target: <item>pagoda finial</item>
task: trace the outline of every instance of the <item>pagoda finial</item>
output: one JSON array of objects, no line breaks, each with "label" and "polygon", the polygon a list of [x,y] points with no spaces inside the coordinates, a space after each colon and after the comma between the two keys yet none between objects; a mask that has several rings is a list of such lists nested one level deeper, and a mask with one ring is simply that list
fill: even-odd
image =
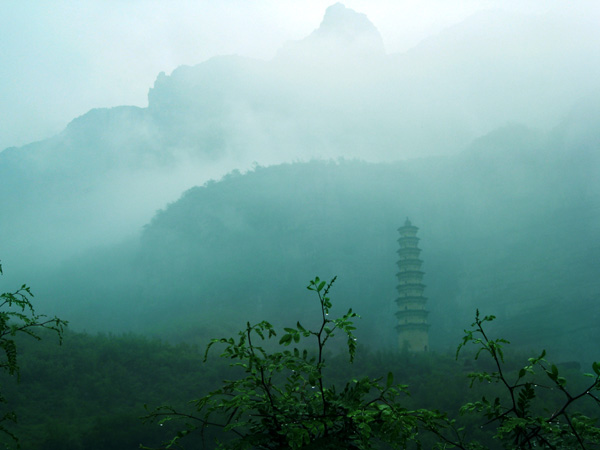
[{"label": "pagoda finial", "polygon": [[412,226],[412,224],[409,219],[407,216],[404,226]]}]

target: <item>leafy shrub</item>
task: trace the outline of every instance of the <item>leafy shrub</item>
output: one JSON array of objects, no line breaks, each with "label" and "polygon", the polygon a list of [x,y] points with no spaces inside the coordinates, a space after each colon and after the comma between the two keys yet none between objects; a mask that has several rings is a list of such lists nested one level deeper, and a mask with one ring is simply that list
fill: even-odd
[{"label": "leafy shrub", "polygon": [[[29,286],[23,284],[19,289],[13,292],[7,292],[0,294],[0,348],[2,352],[0,359],[0,369],[12,376],[19,376],[19,367],[17,359],[17,348],[15,337],[22,334],[28,335],[38,340],[40,339],[35,329],[45,328],[55,331],[61,340],[66,322],[56,317],[48,318],[43,315],[36,314],[31,299],[33,295]],[[0,416],[0,433],[8,437],[18,445],[18,438],[4,424],[8,421],[16,422],[16,414],[11,410]],[[0,403],[6,403],[6,399],[0,391]],[[0,276],[3,272],[0,263]]]},{"label": "leafy shrub", "polygon": [[[161,406],[149,412],[145,419],[162,423],[183,419],[186,427],[164,444],[163,449],[179,448],[183,438],[196,431],[205,437],[207,430],[219,429],[224,432],[216,447],[230,449],[317,449],[432,448],[486,449],[488,445],[511,449],[591,449],[600,446],[600,429],[596,427],[596,420],[571,411],[572,404],[588,397],[600,407],[600,400],[595,392],[600,390],[600,364],[594,362],[592,380],[582,392],[575,394],[568,392],[566,379],[560,375],[557,366],[547,364],[544,352],[519,370],[512,383],[504,367],[503,346],[509,341],[488,338],[483,325],[493,320],[493,316],[480,317],[478,311],[471,329],[466,331],[457,353],[470,343],[476,346],[475,360],[485,353],[491,358],[493,371],[482,370],[470,373],[471,387],[476,380],[499,384],[504,394],[491,401],[484,396],[478,401],[465,404],[461,409],[462,414],[477,413],[488,421],[482,426],[496,426],[491,443],[467,440],[468,430],[445,413],[432,409],[405,408],[403,398],[408,394],[407,385],[395,384],[391,371],[385,379],[366,377],[350,379],[340,388],[325,381],[325,345],[338,334],[344,336],[350,362],[354,360],[357,350],[353,319],[358,317],[351,309],[341,317],[333,319],[328,316],[333,305],[328,294],[336,278],[328,283],[317,277],[307,286],[319,299],[319,325],[313,329],[306,328],[299,322],[278,334],[271,323],[263,321],[253,325],[249,323],[237,336],[212,340],[205,351],[205,362],[213,346],[223,345],[222,357],[233,361],[230,365],[241,371],[240,378],[224,381],[221,387],[192,402],[192,412],[183,412],[169,406]],[[536,399],[548,400],[536,394],[540,388],[564,397],[550,413],[535,404]],[[536,384],[537,368],[551,381],[549,387]]]}]

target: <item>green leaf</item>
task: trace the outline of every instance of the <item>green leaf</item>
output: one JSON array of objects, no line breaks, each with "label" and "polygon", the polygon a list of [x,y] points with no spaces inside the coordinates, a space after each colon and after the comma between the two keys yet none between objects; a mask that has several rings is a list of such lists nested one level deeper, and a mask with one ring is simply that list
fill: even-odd
[{"label": "green leaf", "polygon": [[386,383],[387,388],[391,387],[393,383],[393,374],[391,371],[389,373],[388,371]]},{"label": "green leaf", "polygon": [[279,342],[280,345],[286,345],[286,346],[290,344],[292,340],[292,335],[288,333],[288,334],[283,335]]}]

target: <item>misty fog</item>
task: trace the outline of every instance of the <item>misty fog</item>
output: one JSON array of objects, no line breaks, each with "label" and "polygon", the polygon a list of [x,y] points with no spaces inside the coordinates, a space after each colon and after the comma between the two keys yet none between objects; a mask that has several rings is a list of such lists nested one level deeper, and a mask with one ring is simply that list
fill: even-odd
[{"label": "misty fog", "polygon": [[[598,184],[595,180],[598,107],[597,79],[600,74],[600,46],[596,45],[598,31],[585,21],[577,27],[553,14],[527,14],[513,11],[481,10],[402,53],[386,53],[381,33],[366,15],[337,3],[328,8],[319,27],[303,39],[286,42],[270,61],[238,56],[217,56],[193,66],[180,66],[168,75],[161,71],[149,91],[147,108],[126,106],[92,110],[74,120],[55,137],[0,152],[4,199],[2,259],[10,268],[6,280],[39,280],[37,289],[60,301],[62,314],[70,315],[73,302],[84,305],[85,317],[72,321],[75,329],[102,329],[104,325],[88,322],[95,307],[111,316],[111,309],[98,298],[100,292],[64,291],[55,270],[68,271],[70,280],[89,279],[78,259],[113,251],[107,246],[141,247],[123,260],[111,258],[111,265],[136,264],[135,252],[148,252],[145,237],[153,226],[157,209],[167,214],[186,190],[237,169],[249,180],[275,165],[292,162],[300,173],[305,161],[338,161],[341,171],[348,161],[366,161],[350,180],[325,183],[322,199],[313,202],[331,204],[319,214],[329,219],[322,231],[338,239],[344,235],[349,249],[372,233],[376,248],[387,247],[371,263],[380,273],[382,316],[392,316],[395,231],[405,216],[412,215],[424,235],[423,244],[435,259],[436,251],[449,246],[440,265],[440,273],[427,273],[428,285],[443,292],[450,277],[456,286],[466,283],[454,307],[465,308],[465,314],[486,300],[468,283],[469,274],[448,275],[443,268],[465,258],[461,245],[472,247],[469,235],[485,255],[486,261],[464,261],[468,265],[494,267],[502,260],[488,253],[496,244],[507,250],[516,237],[503,243],[491,242],[513,223],[520,223],[522,244],[538,241],[547,232],[532,225],[578,204],[592,234],[597,224]],[[276,268],[288,248],[298,237],[293,232],[312,233],[311,223],[322,218],[286,218],[281,207],[294,205],[292,197],[270,205],[269,191],[285,192],[293,175],[280,179],[274,175],[270,183],[259,189],[264,218],[247,230],[246,240],[259,240],[253,233],[271,227],[273,219],[287,221],[281,243],[268,245]],[[229,262],[217,270],[213,254],[198,262],[204,241],[191,235],[184,245],[201,251],[192,260],[179,260],[184,265],[207,265],[228,280],[254,251],[221,248]],[[231,194],[218,194],[225,212],[212,232],[226,236],[249,226],[241,210],[247,190]],[[104,273],[94,275],[102,286],[119,291],[119,305],[155,303],[160,288],[132,298],[109,265]],[[368,187],[359,188],[344,207],[331,191],[337,189],[346,196],[369,180],[384,162],[395,162],[396,178],[367,195]],[[371,221],[355,231],[336,224],[336,217],[365,208],[364,201],[380,198],[380,211],[370,212]],[[310,262],[315,254],[298,255],[308,272],[326,270],[343,278],[344,259],[321,268]],[[527,265],[518,272],[505,267],[508,284],[532,277],[537,268]],[[193,284],[184,295],[196,304],[207,295],[208,286]],[[535,266],[552,257],[549,242],[541,256],[520,255]],[[165,271],[152,276],[167,291],[172,287]],[[303,184],[291,189],[304,201],[307,175]],[[564,192],[550,194],[558,179],[564,178]],[[502,289],[489,280],[490,297],[496,297]],[[219,297],[239,283],[232,280],[225,291],[211,294]],[[569,238],[593,242],[593,234]],[[450,310],[450,300],[431,298]],[[326,243],[312,252],[331,253]],[[574,215],[569,226],[580,224],[582,217]],[[279,287],[289,292],[299,286],[286,284]],[[225,179],[210,187],[218,192]],[[214,214],[214,206],[200,214]],[[463,219],[451,220],[459,211]]]},{"label": "misty fog", "polygon": [[[451,354],[477,310],[498,316],[494,329],[523,351],[548,349],[556,360],[588,363],[598,358],[600,269],[600,29],[594,21],[598,7],[569,9],[558,1],[546,10],[529,7],[485,8],[478,2],[467,3],[473,7],[436,30],[401,51],[390,51],[377,23],[357,8],[337,3],[321,10],[322,21],[309,24],[312,31],[274,46],[268,57],[228,51],[191,61],[174,61],[154,73],[152,85],[144,85],[148,105],[98,105],[75,117],[58,134],[43,134],[53,126],[32,116],[30,139],[24,133],[0,152],[0,259],[3,265],[2,292],[25,282],[34,288],[37,311],[69,320],[71,330],[93,333],[133,333],[174,342],[205,343],[208,339],[235,332],[248,320],[310,320],[305,285],[312,277],[338,278],[333,296],[337,312],[351,307],[360,314],[359,342],[372,350],[396,351],[398,229],[408,217],[419,229],[432,351]],[[383,28],[392,30],[393,13]],[[377,2],[380,18],[386,2]]]}]

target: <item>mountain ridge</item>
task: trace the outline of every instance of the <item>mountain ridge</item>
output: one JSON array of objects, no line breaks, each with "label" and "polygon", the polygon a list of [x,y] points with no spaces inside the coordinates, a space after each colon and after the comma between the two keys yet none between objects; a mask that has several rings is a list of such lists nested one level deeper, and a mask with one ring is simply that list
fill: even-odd
[{"label": "mountain ridge", "polygon": [[[139,329],[156,322],[155,311],[179,321],[182,316],[168,307],[172,286],[181,287],[176,298],[186,308],[202,317],[205,311],[195,303],[200,287],[203,298],[224,308],[220,316],[203,319],[203,323],[240,312],[233,299],[247,298],[258,306],[251,314],[272,313],[271,300],[283,297],[316,275],[351,280],[340,292],[340,297],[374,299],[380,308],[364,329],[377,332],[377,321],[393,321],[393,280],[383,276],[394,263],[395,228],[408,215],[421,229],[425,253],[434,252],[428,260],[438,281],[431,284],[431,299],[449,297],[432,317],[440,336],[451,331],[441,318],[453,308],[469,315],[454,318],[464,324],[474,307],[488,303],[486,292],[495,298],[514,297],[499,312],[522,330],[528,329],[519,302],[533,297],[528,314],[547,314],[553,326],[561,325],[555,316],[568,312],[570,291],[580,298],[582,310],[570,312],[584,322],[596,317],[593,304],[597,248],[588,244],[598,232],[599,153],[598,114],[582,107],[551,129],[505,124],[529,116],[529,105],[552,104],[548,112],[570,109],[564,106],[588,88],[596,67],[586,59],[587,75],[573,75],[566,71],[570,56],[539,67],[521,67],[512,74],[510,51],[487,57],[476,70],[460,63],[474,59],[468,45],[456,56],[453,46],[438,40],[445,58],[438,58],[440,49],[424,54],[361,60],[304,71],[300,59],[289,64],[230,56],[175,70],[170,76],[160,75],[150,93],[148,108],[126,107],[93,110],[77,118],[57,137],[0,153],[0,190],[3,194],[1,259],[11,270],[8,280],[39,282],[41,296],[86,323],[90,310],[118,328],[131,319]],[[170,214],[196,194],[203,200],[181,213],[183,229],[159,226],[155,211],[177,203],[157,218]],[[338,159],[371,161],[347,163],[340,168],[323,163],[308,163],[285,174],[285,162]],[[488,78],[503,58],[516,85]],[[571,256],[562,254],[561,241],[569,230],[575,230],[577,247]],[[139,239],[145,251],[121,250],[119,242]],[[522,94],[514,87],[537,82],[539,89]],[[550,313],[542,308],[545,295],[558,305]],[[267,267],[256,283],[248,268]],[[489,85],[504,87],[488,97],[481,95]],[[563,353],[575,340],[554,342]],[[224,177],[222,181],[189,191],[190,187]],[[65,285],[77,286],[61,304]],[[204,278],[213,264],[220,269],[212,279]],[[97,275],[83,274],[83,267],[98,267]],[[132,260],[153,274],[134,271]],[[123,295],[133,286],[139,290],[125,301]],[[382,341],[393,341],[392,323]],[[287,232],[299,236],[299,242],[286,241]],[[240,273],[233,286],[227,270]],[[455,69],[460,78],[449,77],[448,67]],[[152,272],[163,266],[169,277]],[[282,249],[269,240],[279,235]],[[511,278],[503,287],[500,272]],[[325,220],[335,213],[334,228]],[[580,62],[585,49],[571,57]],[[531,71],[529,78],[521,80],[518,75]],[[237,177],[232,169],[250,172]],[[544,76],[547,67],[559,68]],[[553,251],[563,258],[553,262]],[[578,286],[567,288],[569,278]],[[56,280],[71,280],[57,287]],[[290,264],[281,274],[283,261]],[[308,213],[298,217],[294,209]],[[550,291],[557,282],[561,290]]]},{"label": "mountain ridge", "polygon": [[[383,164],[352,160],[299,162],[257,168],[246,173],[232,172],[221,180],[192,188],[156,214],[145,227],[138,244],[124,257],[77,259],[53,277],[64,281],[79,278],[87,293],[73,292],[75,298],[87,297],[76,314],[70,300],[62,304],[78,324],[88,312],[102,306],[98,321],[106,313],[126,321],[112,320],[113,326],[134,327],[136,331],[151,332],[158,327],[167,336],[187,339],[174,328],[186,329],[189,337],[202,336],[216,324],[233,332],[243,322],[263,319],[280,320],[284,316],[304,318],[302,288],[306,280],[317,275],[327,279],[337,275],[336,300],[341,309],[351,307],[362,315],[360,340],[373,348],[394,348],[396,230],[407,216],[418,226],[429,302],[432,349],[447,351],[448,342],[458,342],[461,328],[471,322],[475,309],[499,316],[497,331],[523,349],[538,341],[551,348],[561,359],[595,359],[593,344],[599,338],[593,325],[598,313],[595,301],[599,294],[600,247],[590,242],[600,231],[600,191],[595,187],[600,155],[585,148],[568,147],[552,133],[544,134],[513,125],[478,142],[470,152],[441,159],[425,159]],[[118,264],[118,276],[126,281],[103,287],[104,280],[85,268]],[[59,292],[45,292],[45,297],[57,299]],[[536,142],[548,151],[542,153],[530,142]],[[125,313],[134,306],[136,313]]]}]

